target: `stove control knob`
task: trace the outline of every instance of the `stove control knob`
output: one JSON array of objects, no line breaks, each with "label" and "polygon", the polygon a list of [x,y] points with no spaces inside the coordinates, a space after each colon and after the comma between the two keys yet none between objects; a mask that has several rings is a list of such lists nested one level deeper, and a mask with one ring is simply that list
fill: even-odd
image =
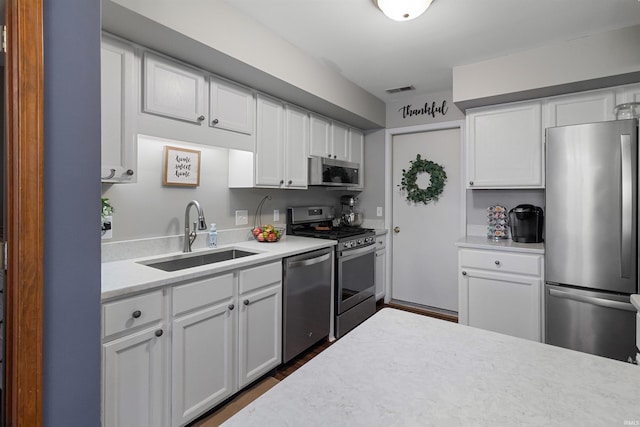
[{"label": "stove control knob", "polygon": [[357,244],[361,245],[363,242],[363,240],[362,239],[358,239],[357,242]]}]

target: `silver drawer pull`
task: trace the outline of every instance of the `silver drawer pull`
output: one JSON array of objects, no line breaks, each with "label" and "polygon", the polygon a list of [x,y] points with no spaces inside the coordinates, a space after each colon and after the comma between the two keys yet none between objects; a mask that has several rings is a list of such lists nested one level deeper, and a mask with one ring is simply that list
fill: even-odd
[{"label": "silver drawer pull", "polygon": [[137,310],[133,312],[132,315],[133,318],[137,318],[136,319],[141,317],[141,311],[139,310]]},{"label": "silver drawer pull", "polygon": [[501,264],[499,260],[496,260],[494,261],[495,265],[500,265]]}]

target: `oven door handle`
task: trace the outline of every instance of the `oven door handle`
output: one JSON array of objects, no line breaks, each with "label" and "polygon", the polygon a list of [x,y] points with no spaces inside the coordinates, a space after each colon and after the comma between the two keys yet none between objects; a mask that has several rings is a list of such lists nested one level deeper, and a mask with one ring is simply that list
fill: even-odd
[{"label": "oven door handle", "polygon": [[375,245],[369,245],[369,246],[353,249],[345,249],[341,251],[341,257],[343,261],[346,258],[351,258],[362,255],[367,253],[374,252],[376,248]]}]

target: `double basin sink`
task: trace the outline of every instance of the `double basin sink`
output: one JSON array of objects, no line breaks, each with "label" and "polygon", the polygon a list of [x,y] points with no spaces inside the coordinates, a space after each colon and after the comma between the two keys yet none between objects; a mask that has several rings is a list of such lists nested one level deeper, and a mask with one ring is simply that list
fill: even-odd
[{"label": "double basin sink", "polygon": [[236,249],[224,249],[219,251],[196,254],[189,253],[185,254],[139,262],[141,264],[154,268],[169,272],[221,262],[259,254],[259,253]]}]

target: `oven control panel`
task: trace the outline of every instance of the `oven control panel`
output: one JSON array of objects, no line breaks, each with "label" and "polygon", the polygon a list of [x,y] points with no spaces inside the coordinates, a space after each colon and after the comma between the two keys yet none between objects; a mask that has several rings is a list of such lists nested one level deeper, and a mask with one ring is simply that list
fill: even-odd
[{"label": "oven control panel", "polygon": [[338,246],[338,250],[351,249],[367,246],[371,245],[375,243],[375,236],[359,236],[351,239],[339,242]]}]

